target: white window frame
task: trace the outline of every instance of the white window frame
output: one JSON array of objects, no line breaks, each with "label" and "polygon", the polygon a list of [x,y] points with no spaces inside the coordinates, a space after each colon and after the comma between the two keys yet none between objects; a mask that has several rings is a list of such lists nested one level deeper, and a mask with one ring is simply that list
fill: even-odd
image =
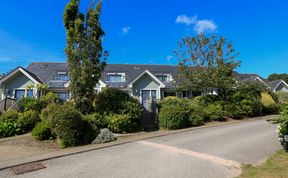
[{"label": "white window frame", "polygon": [[[125,73],[107,73],[107,81],[110,82],[126,82],[126,80]],[[118,76],[117,75],[121,76],[121,81],[113,81],[109,80],[109,76],[112,75]]]}]

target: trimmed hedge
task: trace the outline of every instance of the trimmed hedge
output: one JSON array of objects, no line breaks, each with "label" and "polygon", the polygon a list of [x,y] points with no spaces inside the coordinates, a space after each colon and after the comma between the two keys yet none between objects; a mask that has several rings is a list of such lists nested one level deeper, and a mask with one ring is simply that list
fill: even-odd
[{"label": "trimmed hedge", "polygon": [[108,128],[114,133],[123,133],[132,132],[135,128],[136,123],[133,123],[130,116],[126,114],[114,114],[106,116],[108,123]]},{"label": "trimmed hedge", "polygon": [[189,120],[190,110],[190,106],[189,101],[185,99],[175,98],[170,98],[160,102],[159,121],[160,128],[169,129],[179,129],[187,127],[190,125]]}]

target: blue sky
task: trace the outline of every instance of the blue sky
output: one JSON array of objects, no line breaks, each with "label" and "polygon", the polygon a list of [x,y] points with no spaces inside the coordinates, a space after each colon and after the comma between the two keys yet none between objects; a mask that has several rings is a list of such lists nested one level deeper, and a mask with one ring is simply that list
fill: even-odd
[{"label": "blue sky", "polygon": [[[103,9],[101,18],[103,28],[106,33],[103,47],[111,52],[107,63],[168,64],[178,64],[173,51],[178,47],[177,42],[187,35],[194,35],[200,32],[206,32],[210,34],[222,35],[235,43],[236,50],[240,52],[239,58],[242,62],[238,71],[245,73],[257,73],[264,77],[272,73],[288,73],[288,14],[287,10],[288,2],[284,0],[272,1],[249,0],[229,1],[224,0],[220,1],[208,0],[204,1],[194,0],[147,0],[143,1],[127,0],[104,0]],[[47,61],[62,62],[66,61],[64,52],[65,44],[65,32],[62,20],[64,8],[68,0],[46,0],[36,1],[29,0],[25,1],[1,1],[0,12],[0,73],[6,72],[18,66],[26,66],[33,61]],[[82,12],[87,8],[90,0],[81,0],[81,6]]]}]

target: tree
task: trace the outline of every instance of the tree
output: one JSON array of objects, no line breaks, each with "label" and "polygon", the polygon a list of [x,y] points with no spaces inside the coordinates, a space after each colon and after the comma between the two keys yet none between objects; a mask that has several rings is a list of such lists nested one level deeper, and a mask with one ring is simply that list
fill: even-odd
[{"label": "tree", "polygon": [[288,82],[288,74],[287,73],[279,74],[274,73],[270,75],[269,75],[267,80],[269,81],[280,80],[284,80],[287,84]]},{"label": "tree", "polygon": [[240,62],[235,59],[238,54],[233,48],[233,44],[226,39],[221,36],[218,38],[214,36],[209,37],[204,34],[200,34],[196,36],[188,36],[184,38],[179,44],[179,49],[175,51],[175,52],[178,57],[178,67],[180,72],[179,77],[179,90],[187,90],[200,91],[203,93],[211,88],[218,88],[218,94],[225,99],[228,91],[232,89],[235,83],[232,75],[234,70],[240,65]]},{"label": "tree", "polygon": [[67,61],[69,73],[70,81],[69,87],[71,92],[77,108],[83,113],[91,112],[92,106],[92,100],[94,96],[94,88],[98,82],[101,75],[101,71],[104,70],[107,53],[105,50],[103,53],[102,44],[102,40],[105,33],[102,29],[100,23],[100,16],[102,4],[102,0],[97,3],[92,1],[85,15],[79,11],[79,6],[80,0],[71,0],[67,5],[65,9],[64,18],[64,23],[66,30],[66,47],[65,51],[67,56]]}]

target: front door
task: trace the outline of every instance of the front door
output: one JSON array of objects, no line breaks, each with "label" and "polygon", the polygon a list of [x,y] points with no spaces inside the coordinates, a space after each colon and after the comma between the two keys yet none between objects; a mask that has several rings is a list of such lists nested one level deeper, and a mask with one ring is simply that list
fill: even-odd
[{"label": "front door", "polygon": [[150,96],[150,90],[142,90],[142,104],[145,109],[148,109],[148,100]]},{"label": "front door", "polygon": [[157,99],[156,98],[156,90],[142,90],[142,95],[141,93],[142,100],[142,104],[145,109],[148,109],[149,105],[148,107],[148,102],[149,98]]}]

